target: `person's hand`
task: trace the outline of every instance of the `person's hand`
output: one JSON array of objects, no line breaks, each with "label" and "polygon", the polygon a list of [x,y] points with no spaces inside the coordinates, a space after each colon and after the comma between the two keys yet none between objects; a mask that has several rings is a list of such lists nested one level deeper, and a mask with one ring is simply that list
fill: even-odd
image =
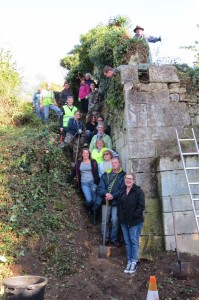
[{"label": "person's hand", "polygon": [[63,128],[60,128],[60,131],[63,132]]},{"label": "person's hand", "polygon": [[42,105],[40,105],[40,109],[43,110],[44,108],[44,106]]},{"label": "person's hand", "polygon": [[87,99],[88,99],[88,95],[84,98]]},{"label": "person's hand", "polygon": [[78,133],[81,134],[82,132],[82,130],[80,129],[78,129]]},{"label": "person's hand", "polygon": [[78,101],[81,102],[81,100],[82,99],[78,98]]},{"label": "person's hand", "polygon": [[113,197],[110,193],[106,193],[105,198],[105,199],[109,201],[113,199]]}]

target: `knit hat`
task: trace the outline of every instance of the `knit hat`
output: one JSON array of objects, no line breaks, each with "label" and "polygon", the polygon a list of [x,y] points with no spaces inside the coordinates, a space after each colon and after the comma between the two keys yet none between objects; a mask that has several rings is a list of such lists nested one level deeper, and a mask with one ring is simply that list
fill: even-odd
[{"label": "knit hat", "polygon": [[144,28],[138,25],[136,25],[135,29],[134,27],[134,31],[136,34],[136,30],[139,29],[143,30],[144,32]]}]

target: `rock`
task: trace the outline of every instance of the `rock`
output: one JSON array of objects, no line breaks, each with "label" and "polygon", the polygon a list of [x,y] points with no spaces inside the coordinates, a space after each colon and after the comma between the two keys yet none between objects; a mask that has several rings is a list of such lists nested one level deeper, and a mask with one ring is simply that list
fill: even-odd
[{"label": "rock", "polygon": [[162,66],[155,66],[151,65],[149,69],[149,82],[156,82],[171,83],[169,82],[175,83],[176,81],[176,83],[180,82],[180,81],[177,75],[176,68],[173,66],[168,65]]},{"label": "rock", "polygon": [[169,93],[171,94],[176,93],[181,94],[186,93],[186,89],[181,87],[182,88],[173,88],[169,89]]},{"label": "rock", "polygon": [[179,94],[175,93],[177,94],[170,94],[170,99],[173,101],[179,101],[180,99],[180,98]]}]

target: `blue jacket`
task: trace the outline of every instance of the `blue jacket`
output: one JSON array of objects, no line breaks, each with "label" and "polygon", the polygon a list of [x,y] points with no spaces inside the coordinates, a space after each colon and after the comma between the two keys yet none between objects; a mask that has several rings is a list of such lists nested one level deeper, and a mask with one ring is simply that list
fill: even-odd
[{"label": "blue jacket", "polygon": [[68,133],[69,133],[74,136],[77,134],[79,129],[83,130],[83,125],[81,121],[75,121],[75,119],[74,118],[70,118],[68,124]]},{"label": "blue jacket", "polygon": [[[109,201],[109,205],[113,206],[117,206],[118,202],[118,198],[121,191],[122,190],[125,188],[124,177],[126,173],[120,167],[120,171],[117,173],[117,177],[116,180],[115,180],[111,190],[110,193],[113,197],[113,200]],[[101,176],[99,184],[97,188],[97,195],[101,196],[103,199],[102,203],[105,203],[105,197],[106,193],[109,193],[108,188],[108,187],[110,183],[110,175],[113,174],[112,170],[108,171],[107,171]]]},{"label": "blue jacket", "polygon": [[134,39],[142,40],[142,39],[146,41],[147,42],[155,43],[159,41],[161,41],[161,37],[156,37],[152,36],[148,35],[150,36],[144,35],[138,36],[136,33],[133,38]]}]

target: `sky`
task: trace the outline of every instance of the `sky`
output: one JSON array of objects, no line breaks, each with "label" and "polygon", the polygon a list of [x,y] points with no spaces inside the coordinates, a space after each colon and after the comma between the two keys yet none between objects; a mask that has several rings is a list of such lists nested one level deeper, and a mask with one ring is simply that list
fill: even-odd
[{"label": "sky", "polygon": [[128,17],[131,22],[133,35],[133,28],[137,25],[143,26],[146,34],[162,37],[162,42],[151,45],[154,60],[164,57],[171,58],[180,58],[181,62],[186,63],[190,63],[194,60],[191,54],[184,50],[180,50],[179,47],[192,44],[198,38],[199,32],[196,26],[199,22],[198,14],[199,8],[199,0],[141,0],[137,1],[129,0],[123,0],[118,3],[114,0],[87,1],[73,0],[75,1],[59,0],[0,0],[0,48],[11,51],[13,58],[16,62],[19,69],[23,76],[23,80],[25,88],[34,88],[43,81],[56,82],[54,83],[63,84],[66,71],[59,66],[60,59],[66,56],[69,51],[77,44],[79,44],[80,36],[100,24],[107,24],[110,18],[119,15]]}]

